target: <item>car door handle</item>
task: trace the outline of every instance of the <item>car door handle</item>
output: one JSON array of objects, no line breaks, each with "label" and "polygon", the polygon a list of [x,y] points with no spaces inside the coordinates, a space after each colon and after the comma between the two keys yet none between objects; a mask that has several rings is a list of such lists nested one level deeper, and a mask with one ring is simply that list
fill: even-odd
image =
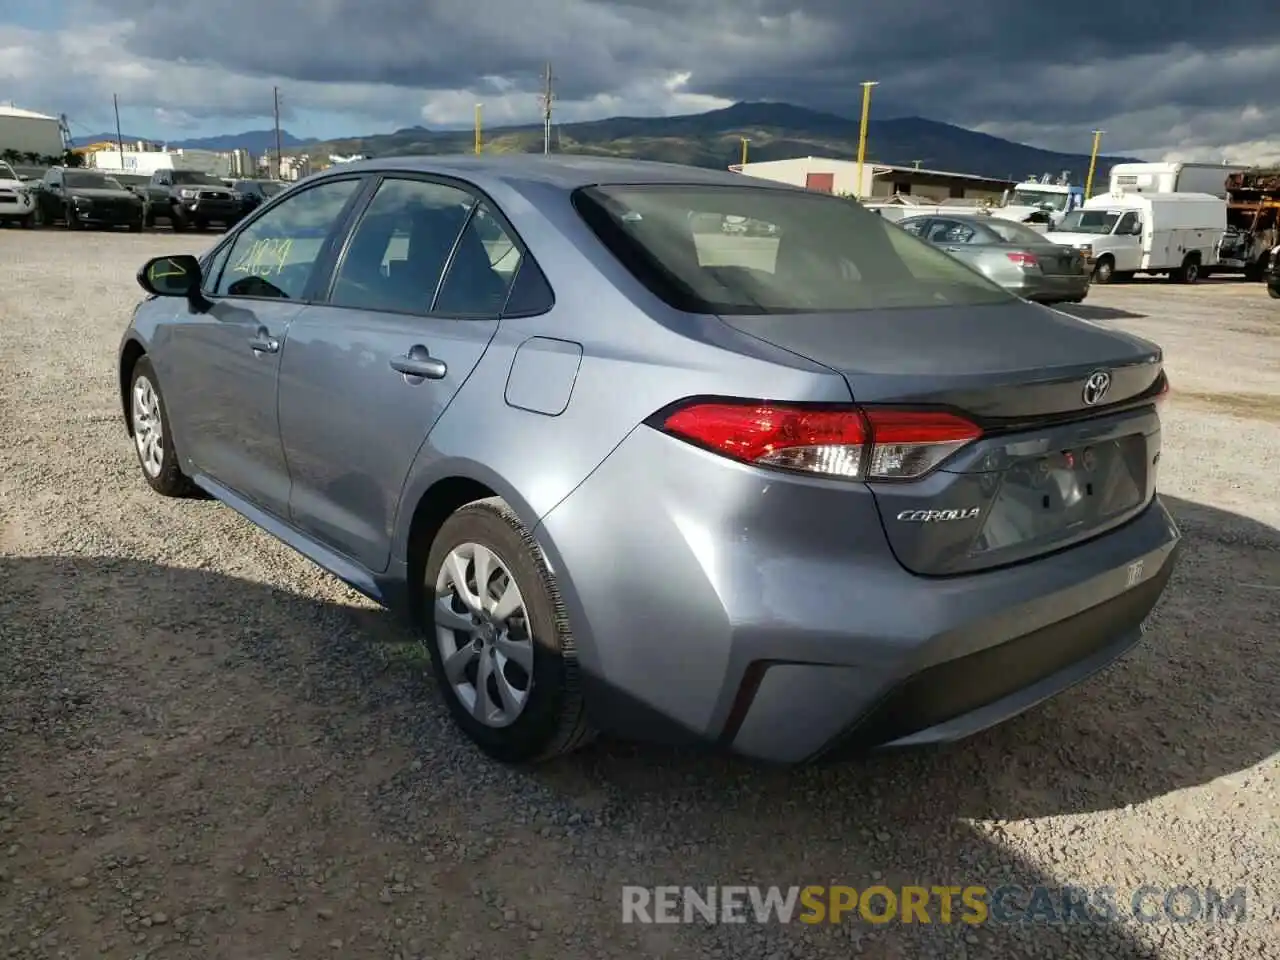
[{"label": "car door handle", "polygon": [[265,328],[260,330],[254,338],[250,339],[249,344],[251,348],[255,353],[277,353],[280,348],[280,342],[275,338],[270,336],[268,332]]},{"label": "car door handle", "polygon": [[431,357],[426,347],[420,344],[412,346],[406,355],[394,358],[389,362],[392,369],[408,378],[414,378],[420,382],[423,379],[442,380],[447,374],[447,366],[442,360]]},{"label": "car door handle", "polygon": [[957,246],[947,246],[943,248],[946,252],[954,253],[960,252],[961,248]]}]

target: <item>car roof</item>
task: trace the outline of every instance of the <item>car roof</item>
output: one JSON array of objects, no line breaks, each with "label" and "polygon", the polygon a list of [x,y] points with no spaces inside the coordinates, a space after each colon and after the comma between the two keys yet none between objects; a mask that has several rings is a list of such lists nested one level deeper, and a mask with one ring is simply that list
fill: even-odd
[{"label": "car roof", "polygon": [[772,189],[796,190],[791,186],[725,171],[660,162],[572,155],[507,154],[494,156],[456,155],[385,157],[336,165],[324,172],[414,172],[452,176],[473,181],[503,182],[517,188],[522,185],[537,184],[571,190],[586,186],[636,184],[672,184],[744,186]]}]

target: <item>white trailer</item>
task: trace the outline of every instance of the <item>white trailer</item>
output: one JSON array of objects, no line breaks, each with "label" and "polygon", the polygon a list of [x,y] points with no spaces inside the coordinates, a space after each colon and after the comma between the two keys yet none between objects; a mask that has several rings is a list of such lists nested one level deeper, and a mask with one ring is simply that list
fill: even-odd
[{"label": "white trailer", "polygon": [[1180,282],[1194,283],[1218,265],[1219,252],[1227,224],[1227,201],[1205,193],[1166,193],[1142,194],[1119,192],[1089,199],[1082,209],[1067,214],[1060,229],[1046,234],[1049,240],[1078,248],[1095,262],[1094,280],[1100,283],[1131,277],[1134,273],[1165,274]]},{"label": "white trailer", "polygon": [[1110,192],[1151,194],[1156,193],[1202,193],[1225,199],[1227,195],[1226,180],[1230,174],[1247,170],[1249,166],[1198,162],[1153,162],[1149,163],[1124,163],[1113,166],[1110,171]]}]

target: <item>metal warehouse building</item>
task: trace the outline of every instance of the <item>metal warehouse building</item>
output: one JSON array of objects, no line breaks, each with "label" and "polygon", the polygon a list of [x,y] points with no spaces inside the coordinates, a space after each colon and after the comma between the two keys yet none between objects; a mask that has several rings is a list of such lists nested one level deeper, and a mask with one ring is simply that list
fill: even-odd
[{"label": "metal warehouse building", "polygon": [[1005,190],[1012,188],[1015,182],[960,173],[864,162],[861,185],[857,181],[857,164],[853,161],[824,158],[808,157],[733,165],[728,169],[742,174],[808,188],[812,190],[870,198],[905,194],[939,201],[952,198],[1000,200]]},{"label": "metal warehouse building", "polygon": [[41,156],[60,156],[64,149],[60,119],[0,103],[0,152],[11,149],[23,153],[35,153]]}]

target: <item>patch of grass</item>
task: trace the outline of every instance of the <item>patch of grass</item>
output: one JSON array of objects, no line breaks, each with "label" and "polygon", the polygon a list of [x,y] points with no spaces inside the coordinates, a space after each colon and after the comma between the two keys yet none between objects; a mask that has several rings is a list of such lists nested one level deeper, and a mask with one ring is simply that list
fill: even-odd
[{"label": "patch of grass", "polygon": [[1218,412],[1246,419],[1251,419],[1280,424],[1280,395],[1253,393],[1207,393],[1192,391],[1175,391],[1170,398],[1173,403],[1188,402],[1213,409]]}]

